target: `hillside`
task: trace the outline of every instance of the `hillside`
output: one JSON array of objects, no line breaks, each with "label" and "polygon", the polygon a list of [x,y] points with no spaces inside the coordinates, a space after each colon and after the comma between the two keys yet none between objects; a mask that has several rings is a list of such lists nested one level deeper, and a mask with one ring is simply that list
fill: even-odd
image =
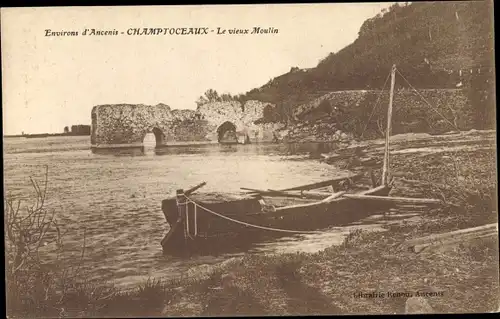
[{"label": "hillside", "polygon": [[[377,90],[348,90],[346,91],[334,91],[295,108],[297,121],[287,128],[289,141],[336,141],[335,135],[336,131],[344,132],[353,137],[364,138],[377,138],[385,135],[387,107],[389,100],[389,92]],[[474,113],[470,112],[464,90],[458,89],[419,89],[419,93],[425,100],[411,90],[403,89],[395,92],[393,103],[392,134],[415,133],[421,133],[440,134],[458,128],[462,130],[469,130],[474,128]],[[439,107],[439,114],[431,109],[426,102]]]},{"label": "hillside", "polygon": [[[493,88],[494,68],[492,2],[486,1],[468,2],[420,2],[409,4],[396,4],[373,18],[367,20],[361,27],[356,40],[350,45],[335,53],[328,55],[314,68],[306,70],[291,68],[290,72],[276,77],[260,88],[254,89],[238,97],[241,100],[255,99],[276,104],[280,112],[278,120],[289,123],[295,120],[294,114],[297,107],[313,100],[331,91],[369,89],[381,89],[388,75],[392,64],[397,64],[398,69],[417,89],[447,89],[459,86],[464,88],[473,107],[482,107],[489,111],[494,100],[485,92]],[[408,86],[404,81],[397,79],[397,88]],[[483,114],[481,118],[490,118]],[[484,109],[477,112],[484,113]]]}]

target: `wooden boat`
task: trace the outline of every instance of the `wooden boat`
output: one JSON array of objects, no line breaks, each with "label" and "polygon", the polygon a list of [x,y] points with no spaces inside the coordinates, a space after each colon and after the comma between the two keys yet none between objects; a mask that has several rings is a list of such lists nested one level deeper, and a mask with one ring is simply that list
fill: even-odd
[{"label": "wooden boat", "polygon": [[[363,178],[365,174],[356,174],[280,190],[268,190],[244,189],[248,193],[242,194],[196,193],[205,183],[200,184],[188,190],[177,189],[176,196],[162,201],[162,209],[170,228],[161,243],[164,253],[173,255],[189,253],[207,253],[212,254],[228,248],[247,248],[257,241],[301,233],[314,233],[331,226],[341,226],[377,213],[388,211],[391,207],[399,203],[407,205],[416,204],[439,204],[440,200],[428,199],[389,197],[391,185],[388,179],[389,155],[389,139],[391,128],[392,105],[394,88],[395,65],[391,72],[391,87],[386,135],[386,142],[381,185],[371,176],[372,185],[366,189],[355,188],[355,184]],[[330,192],[324,189],[330,187]]]}]

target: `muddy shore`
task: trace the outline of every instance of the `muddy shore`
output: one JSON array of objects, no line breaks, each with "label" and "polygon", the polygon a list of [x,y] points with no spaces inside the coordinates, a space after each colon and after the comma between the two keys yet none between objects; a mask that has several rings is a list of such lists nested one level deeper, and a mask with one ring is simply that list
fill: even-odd
[{"label": "muddy shore", "polygon": [[[42,310],[35,310],[37,315],[60,316],[63,307],[65,316],[78,317],[260,315],[403,313],[408,311],[408,300],[424,300],[425,306],[417,307],[417,312],[460,313],[498,311],[498,237],[484,238],[421,253],[411,252],[402,245],[410,239],[497,222],[496,183],[496,148],[494,131],[470,131],[436,136],[424,134],[397,135],[392,138],[391,169],[394,188],[390,195],[397,196],[439,198],[447,204],[442,207],[389,222],[383,232],[352,231],[341,245],[333,246],[317,253],[306,253],[254,255],[230,259],[216,265],[199,266],[188,271],[183,277],[167,281],[151,279],[135,289],[124,291],[92,284],[80,285],[72,299],[54,301]],[[378,164],[383,156],[384,140],[351,143],[350,148],[362,148],[365,155]],[[367,168],[348,159],[330,164],[349,166],[355,171]],[[374,176],[380,178],[380,165],[373,165]],[[384,218],[391,220],[394,214],[388,213]],[[20,313],[21,317],[31,316],[26,312]],[[322,161],[329,156],[317,156]]]},{"label": "muddy shore", "polygon": [[[445,248],[437,252],[417,254],[404,249],[401,244],[412,238],[497,222],[496,193],[495,132],[470,131],[464,133],[435,136],[408,134],[394,137],[393,154],[391,164],[394,180],[393,195],[438,198],[444,198],[449,205],[418,216],[409,217],[402,222],[389,223],[385,232],[353,232],[346,237],[342,245],[330,247],[318,253],[303,253],[244,257],[232,259],[216,266],[198,267],[181,279],[169,282],[150,282],[150,288],[165,297],[156,309],[156,314],[167,316],[228,315],[344,314],[373,313],[405,313],[408,309],[409,300],[417,298],[419,303],[423,299],[426,306],[413,306],[415,312],[431,311],[442,313],[492,312],[498,309],[498,245],[497,238],[487,238]],[[383,140],[359,143],[353,147],[367,146],[369,156],[378,158],[383,155]],[[407,181],[420,181],[412,184]]]},{"label": "muddy shore", "polygon": [[[402,244],[409,239],[497,222],[495,140],[495,131],[471,131],[437,136],[408,134],[394,137],[391,161],[394,189],[390,195],[444,199],[447,205],[421,215],[409,217],[401,222],[388,223],[387,232],[354,232],[347,236],[341,246],[334,246],[314,254],[290,254],[246,257],[229,261],[176,290],[170,297],[170,303],[161,312],[166,315],[248,315],[400,313],[408,311],[408,299],[423,298],[433,312],[446,313],[490,312],[498,309],[498,238],[483,238],[419,254],[405,250]],[[377,158],[383,155],[383,140],[360,143],[352,147],[366,146],[368,155]],[[417,307],[417,312],[425,312],[426,307]]]}]

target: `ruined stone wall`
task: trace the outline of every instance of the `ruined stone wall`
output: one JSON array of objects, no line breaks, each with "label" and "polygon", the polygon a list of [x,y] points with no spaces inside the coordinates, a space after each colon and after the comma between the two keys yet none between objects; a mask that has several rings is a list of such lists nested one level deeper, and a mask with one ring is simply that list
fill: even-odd
[{"label": "ruined stone wall", "polygon": [[98,147],[109,147],[126,145],[131,146],[137,146],[142,145],[144,137],[148,132],[159,131],[163,134],[162,144],[167,144],[174,141],[210,141],[215,143],[218,139],[217,128],[225,122],[230,122],[234,124],[238,133],[248,135],[251,142],[273,141],[274,131],[281,126],[277,124],[263,124],[257,125],[253,123],[263,115],[263,109],[269,104],[256,101],[248,101],[243,106],[237,101],[221,102],[209,103],[199,106],[197,110],[172,110],[168,105],[160,104],[154,106],[125,104],[105,105],[95,106],[92,111],[92,124],[91,145]]},{"label": "ruined stone wall", "polygon": [[273,106],[275,105],[254,100],[249,100],[242,105],[239,101],[225,102],[214,102],[205,104],[198,107],[197,112],[203,118],[208,120],[212,134],[211,139],[216,141],[217,128],[225,122],[228,121],[234,124],[238,133],[248,135],[251,142],[273,141],[273,133],[283,125],[279,124],[255,124],[254,122],[263,117],[264,108],[269,105]]},{"label": "ruined stone wall", "polygon": [[[174,140],[184,140],[206,135],[206,132],[199,132],[205,125],[200,125],[203,121],[196,123],[195,112],[188,110],[179,111],[175,110],[171,110],[169,106],[163,104],[159,104],[154,106],[125,104],[118,104],[114,105],[105,105],[95,106],[92,111],[92,134],[91,141],[94,146],[105,145],[141,145],[145,135],[155,129],[159,130],[164,134],[163,143]],[[180,136],[186,133],[187,127],[196,128],[193,132],[193,136]]]},{"label": "ruined stone wall", "polygon": [[[294,110],[295,117],[303,117],[309,112],[317,108],[324,100],[328,100],[332,106],[339,108],[348,108],[362,104],[364,100],[372,100],[376,101],[380,97],[379,103],[385,103],[386,107],[389,99],[389,92],[377,90],[349,90],[345,91],[336,91],[327,93],[308,103],[297,106]],[[430,104],[442,109],[451,108],[464,108],[467,99],[462,89],[422,89],[418,91]],[[423,107],[426,103],[419,97],[415,91],[407,89],[396,90],[394,94],[394,109],[399,108],[406,108],[414,106],[419,107]]]},{"label": "ruined stone wall", "polygon": [[236,126],[236,130],[240,131],[244,130],[244,125],[241,120],[242,114],[241,103],[234,101],[229,102],[215,102],[207,103],[198,107],[196,111],[200,118],[206,120],[208,123],[208,134],[207,138],[212,141],[217,141],[218,137],[217,130],[218,127],[227,121],[231,122]]},{"label": "ruined stone wall", "polygon": [[249,136],[251,140],[257,140],[272,141],[275,137],[276,131],[282,127],[283,125],[279,123],[254,124],[255,121],[263,117],[264,108],[269,105],[274,106],[274,105],[267,103],[263,103],[259,101],[251,100],[244,103],[244,112],[242,118],[243,124],[244,122]]},{"label": "ruined stone wall", "polygon": [[217,128],[228,120],[236,126],[236,130],[240,135],[247,134],[251,142],[264,142],[273,141],[275,132],[283,125],[278,123],[268,124],[255,124],[254,122],[263,117],[264,113],[264,108],[269,105],[274,108],[272,104],[254,100],[244,102],[243,106],[239,101],[225,102],[214,102],[205,104],[198,107],[197,112],[201,117],[209,121],[211,135],[210,140],[217,140]]},{"label": "ruined stone wall", "polygon": [[[389,92],[373,90],[355,90],[351,91],[340,91],[328,93],[308,103],[295,107],[294,116],[298,123],[306,128],[316,126],[320,128],[325,127],[326,131],[334,132],[339,130],[348,134],[358,135],[366,129],[364,136],[370,136],[375,137],[385,130],[387,109],[389,101]],[[424,89],[417,92],[407,89],[395,90],[393,105],[393,134],[412,132],[440,133],[445,131],[456,130],[455,126],[463,130],[472,128],[472,115],[465,92],[460,89]]]}]

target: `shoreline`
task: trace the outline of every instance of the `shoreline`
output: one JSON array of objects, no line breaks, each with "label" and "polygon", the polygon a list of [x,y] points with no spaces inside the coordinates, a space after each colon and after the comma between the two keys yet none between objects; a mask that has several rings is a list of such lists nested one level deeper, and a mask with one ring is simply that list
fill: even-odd
[{"label": "shoreline", "polygon": [[[166,306],[160,314],[169,316],[224,315],[254,315],[400,313],[407,312],[407,302],[414,298],[424,298],[436,313],[489,312],[498,310],[498,301],[490,291],[498,291],[498,238],[492,237],[472,240],[461,245],[452,245],[436,253],[417,254],[403,249],[400,245],[410,239],[472,227],[498,221],[494,197],[483,197],[482,202],[469,197],[479,192],[486,196],[495,189],[495,178],[476,180],[480,184],[472,185],[464,180],[480,172],[489,174],[491,165],[495,166],[494,157],[494,145],[492,143],[490,156],[478,156],[474,159],[480,164],[464,162],[469,176],[458,173],[455,189],[439,186],[447,177],[454,178],[449,169],[448,160],[450,151],[438,151],[433,154],[404,153],[393,156],[395,171],[404,171],[409,178],[424,174],[428,181],[427,188],[438,187],[453,205],[427,213],[422,219],[409,219],[400,224],[389,225],[385,232],[351,232],[341,245],[331,247],[317,253],[275,254],[267,256],[248,256],[214,267],[209,275],[205,274],[200,278],[194,278],[192,283],[178,284],[170,306]],[[395,196],[409,192],[403,179],[397,177]],[[464,149],[459,153],[451,154],[468,160],[468,150]],[[417,191],[425,195],[429,190],[422,186]],[[495,131],[477,132],[492,135],[494,143]],[[436,163],[436,154],[443,157],[440,163]],[[418,163],[411,163],[415,156],[421,159]],[[434,174],[434,170],[426,167],[438,169],[442,175]],[[371,298],[363,298],[360,294],[368,294]],[[371,148],[376,148],[378,143],[373,143]],[[213,286],[207,288],[207,282]]]},{"label": "shoreline", "polygon": [[[400,152],[391,156],[395,182],[394,196],[411,193],[426,197],[444,196],[451,206],[431,211],[420,218],[410,217],[403,223],[384,226],[386,232],[352,231],[340,245],[327,248],[319,252],[253,255],[229,259],[217,264],[194,269],[183,277],[163,281],[151,279],[133,289],[122,290],[113,288],[105,289],[100,297],[94,296],[91,303],[78,300],[79,310],[69,310],[64,302],[52,305],[58,310],[47,310],[47,316],[57,315],[62,306],[74,316],[167,316],[319,314],[404,313],[407,301],[412,298],[424,298],[436,313],[488,311],[497,311],[498,303],[491,291],[498,291],[498,238],[474,241],[462,247],[454,246],[437,254],[417,254],[402,248],[401,244],[413,238],[476,226],[497,221],[495,196],[496,184],[495,175],[495,131],[473,131],[466,134],[446,134],[438,137],[409,135],[396,137],[395,150],[413,149],[413,152]],[[376,141],[364,142],[372,157],[381,157],[380,146]],[[449,138],[463,147],[450,150],[441,148]],[[103,286],[97,284],[83,289],[80,298],[86,298],[92,289]],[[475,136],[481,140],[479,149],[470,148],[470,137],[476,145]],[[409,185],[407,180],[422,181],[420,185]],[[374,297],[366,298],[362,295],[371,293]],[[469,157],[469,151],[474,151],[473,156]]]},{"label": "shoreline", "polygon": [[66,133],[39,133],[37,134],[27,134],[21,135],[23,134],[11,135],[5,135],[2,137],[7,138],[17,138],[21,137],[28,138],[44,138],[48,137],[67,136],[89,136],[90,138],[90,134],[86,134]]}]

